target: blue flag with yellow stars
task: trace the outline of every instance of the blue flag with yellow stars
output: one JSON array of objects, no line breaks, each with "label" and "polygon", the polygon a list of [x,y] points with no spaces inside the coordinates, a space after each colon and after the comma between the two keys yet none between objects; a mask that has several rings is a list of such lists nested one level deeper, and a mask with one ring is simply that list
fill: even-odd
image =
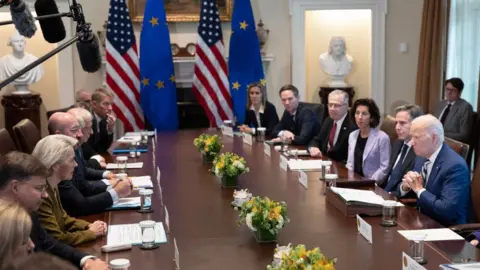
[{"label": "blue flag with yellow stars", "polygon": [[174,130],[178,128],[178,115],[176,89],[173,60],[171,50],[168,26],[166,22],[166,17],[163,0],[147,0],[146,3],[144,17],[140,39],[140,78],[141,82],[140,101],[142,109],[147,119],[153,127],[160,131]]},{"label": "blue flag with yellow stars", "polygon": [[243,124],[245,119],[245,115],[247,100],[247,89],[248,85],[255,82],[260,82],[265,85],[263,69],[259,43],[255,27],[255,23],[252,8],[249,0],[234,1],[232,20],[232,32],[230,40],[229,58],[228,63],[229,70],[230,90],[233,103],[234,112],[238,124]]}]

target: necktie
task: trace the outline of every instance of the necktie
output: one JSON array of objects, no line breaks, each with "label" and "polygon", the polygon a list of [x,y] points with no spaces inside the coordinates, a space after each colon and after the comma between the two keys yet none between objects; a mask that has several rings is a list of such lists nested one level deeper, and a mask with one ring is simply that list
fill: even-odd
[{"label": "necktie", "polygon": [[443,126],[445,123],[445,121],[449,113],[450,109],[452,105],[449,103],[445,109],[442,115],[440,120]]},{"label": "necktie", "polygon": [[405,158],[407,152],[409,148],[409,146],[408,145],[404,143],[402,147],[401,152],[400,158],[397,164],[398,167],[398,164],[403,164],[403,162]]},{"label": "necktie", "polygon": [[428,167],[431,162],[429,159],[426,159],[426,160],[422,168],[422,175],[421,175],[424,181],[423,180],[424,184],[424,186],[425,188],[427,183],[428,177]]},{"label": "necktie", "polygon": [[332,149],[334,145],[334,140],[336,132],[337,127],[337,123],[335,121],[330,132],[329,137],[329,148]]}]

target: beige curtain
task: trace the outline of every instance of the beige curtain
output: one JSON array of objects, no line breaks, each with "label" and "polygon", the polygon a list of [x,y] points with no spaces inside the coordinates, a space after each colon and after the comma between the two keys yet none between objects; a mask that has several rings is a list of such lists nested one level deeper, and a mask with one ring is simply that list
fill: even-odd
[{"label": "beige curtain", "polygon": [[416,104],[420,105],[427,112],[432,114],[443,93],[443,84],[445,71],[446,61],[448,25],[448,17],[450,4],[450,0],[424,0],[420,41],[419,50],[418,67],[416,85]]}]

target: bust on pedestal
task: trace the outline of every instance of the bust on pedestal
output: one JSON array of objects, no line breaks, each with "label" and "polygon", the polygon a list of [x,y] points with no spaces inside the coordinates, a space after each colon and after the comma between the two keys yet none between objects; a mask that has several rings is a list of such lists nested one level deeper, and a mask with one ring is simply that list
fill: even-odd
[{"label": "bust on pedestal", "polygon": [[[9,39],[8,45],[12,47],[12,53],[4,56],[0,60],[0,80],[4,80],[10,77],[31,63],[38,59],[38,58],[24,51],[25,47],[25,38],[16,31]],[[29,85],[37,82],[44,76],[44,70],[42,66],[38,65],[15,80],[13,83],[15,90],[12,94],[30,94]]]},{"label": "bust on pedestal", "polygon": [[345,82],[345,77],[351,72],[353,65],[353,58],[346,54],[346,43],[344,37],[338,36],[331,38],[329,47],[328,52],[321,54],[319,59],[322,70],[327,74],[331,76],[331,79],[328,85],[330,87],[345,87],[349,86]]}]

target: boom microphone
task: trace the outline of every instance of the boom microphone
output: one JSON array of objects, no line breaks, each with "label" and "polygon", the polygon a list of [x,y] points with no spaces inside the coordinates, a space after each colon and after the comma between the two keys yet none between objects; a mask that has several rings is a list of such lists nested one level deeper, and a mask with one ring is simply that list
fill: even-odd
[{"label": "boom microphone", "polygon": [[[39,20],[40,25],[45,40],[50,43],[57,43],[61,41],[66,38],[66,33],[64,25],[62,19],[58,17],[51,18]],[[40,16],[57,14],[59,13],[58,8],[54,0],[37,0],[35,3],[35,9],[36,13]]]},{"label": "boom microphone", "polygon": [[37,29],[35,23],[34,19],[27,5],[21,0],[11,0],[4,4],[10,4],[10,10],[12,21],[20,35],[30,38],[34,35]]},{"label": "boom microphone", "polygon": [[99,42],[96,36],[91,33],[84,40],[80,39],[76,44],[81,64],[84,71],[91,73],[98,71],[100,68],[102,63],[100,51],[99,46]]}]

